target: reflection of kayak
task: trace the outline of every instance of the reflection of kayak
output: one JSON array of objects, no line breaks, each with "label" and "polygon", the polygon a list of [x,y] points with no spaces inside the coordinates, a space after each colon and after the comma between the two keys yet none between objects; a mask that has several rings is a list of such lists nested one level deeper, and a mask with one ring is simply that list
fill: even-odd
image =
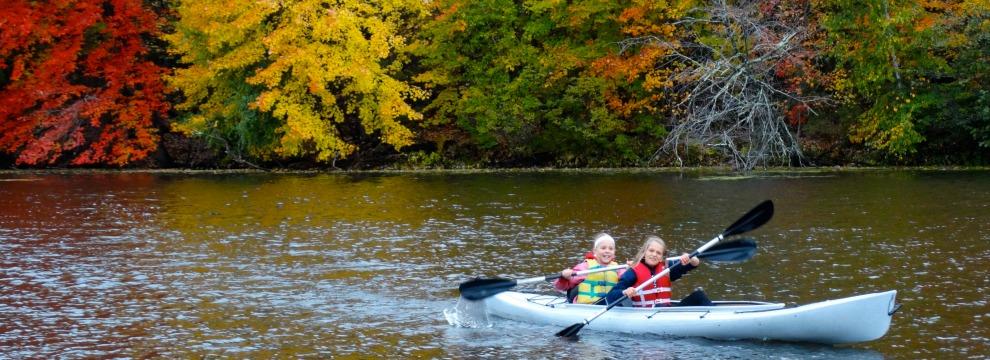
[{"label": "reflection of kayak", "polygon": [[[895,304],[896,291],[893,290],[785,308],[785,304],[749,301],[715,301],[715,306],[700,306],[668,307],[651,309],[615,307],[587,325],[586,329],[630,333],[701,337],[726,340],[745,339],[794,341],[833,344],[861,342],[879,338],[887,332],[893,314],[899,306]],[[578,323],[601,311],[602,306],[565,303],[562,297],[515,292],[504,292],[485,299],[487,311],[492,315],[513,320],[564,327]]]}]

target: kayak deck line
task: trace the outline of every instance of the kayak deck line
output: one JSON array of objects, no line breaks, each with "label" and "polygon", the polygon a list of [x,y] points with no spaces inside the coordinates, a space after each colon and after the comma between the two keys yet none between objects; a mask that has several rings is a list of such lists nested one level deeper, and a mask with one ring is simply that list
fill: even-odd
[{"label": "kayak deck line", "polygon": [[[721,310],[733,310],[739,308],[744,308],[747,310],[736,310],[737,313],[747,312],[768,311],[776,310],[787,307],[785,303],[774,303],[758,301],[742,301],[738,300],[720,301],[711,301],[715,306],[678,306],[679,300],[674,300],[671,307],[642,308],[622,307],[616,309],[621,309],[641,311],[654,311],[658,313],[677,312],[711,312],[713,308]],[[577,306],[597,308],[600,309],[603,305],[581,304],[568,303],[564,297],[550,295],[534,294],[529,294],[532,296],[525,300],[531,303],[548,307],[549,308],[565,308]]]},{"label": "kayak deck line", "polygon": [[[723,340],[753,339],[839,344],[869,341],[883,336],[889,328],[892,310],[896,308],[896,290],[823,301],[799,306],[757,301],[714,301],[714,306],[696,306],[649,308],[616,307],[604,314],[596,322],[586,325],[590,330],[683,337],[700,337]],[[489,314],[506,319],[546,325],[566,326],[601,311],[603,305],[575,304],[567,303],[565,297],[507,291],[485,299],[486,310]],[[672,322],[679,326],[670,327]]]}]

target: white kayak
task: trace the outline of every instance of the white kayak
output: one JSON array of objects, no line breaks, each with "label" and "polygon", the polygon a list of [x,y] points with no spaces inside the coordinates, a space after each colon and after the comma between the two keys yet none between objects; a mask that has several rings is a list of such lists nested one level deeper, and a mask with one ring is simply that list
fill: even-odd
[{"label": "white kayak", "polygon": [[[724,340],[753,339],[840,344],[870,341],[882,337],[888,330],[892,316],[899,306],[895,304],[896,290],[892,290],[787,308],[786,304],[750,301],[714,301],[715,306],[678,306],[648,309],[640,308],[614,307],[587,325],[585,329],[628,333],[686,337],[700,337]],[[518,321],[567,327],[595,315],[604,308],[599,305],[567,304],[562,297],[506,291],[485,299],[486,311],[495,316]]]}]

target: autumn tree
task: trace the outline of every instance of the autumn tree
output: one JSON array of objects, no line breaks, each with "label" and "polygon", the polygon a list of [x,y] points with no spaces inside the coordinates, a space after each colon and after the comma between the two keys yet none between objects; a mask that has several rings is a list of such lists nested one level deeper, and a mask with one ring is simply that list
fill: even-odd
[{"label": "autumn tree", "polygon": [[655,94],[645,91],[663,81],[659,73],[655,72],[656,49],[635,49],[622,54],[619,43],[630,30],[664,36],[671,30],[661,22],[680,10],[674,3],[638,1],[578,1],[447,0],[435,2],[437,16],[423,28],[427,46],[420,51],[426,71],[419,79],[431,86],[435,95],[424,110],[429,118],[424,134],[441,148],[453,145],[478,153],[481,161],[516,164],[548,161],[560,165],[639,165],[665,133],[661,118],[656,117]]},{"label": "autumn tree", "polygon": [[978,1],[943,0],[924,2],[924,14],[916,27],[932,26],[935,37],[927,52],[945,65],[932,69],[924,68],[916,75],[920,93],[918,97],[931,100],[931,106],[925,108],[915,116],[923,126],[925,141],[917,146],[918,155],[913,162],[934,163],[990,163],[990,85],[990,2]]},{"label": "autumn tree", "polygon": [[935,0],[922,2],[897,0],[849,1],[824,0],[815,2],[815,10],[821,14],[823,27],[828,33],[828,44],[824,49],[838,65],[835,72],[842,75],[844,86],[838,86],[837,98],[845,100],[844,107],[857,116],[848,136],[853,142],[863,144],[898,162],[912,162],[912,158],[928,155],[947,159],[954,152],[975,150],[977,144],[989,145],[986,130],[990,124],[987,91],[988,31],[990,27],[990,6],[984,1]]},{"label": "autumn tree", "polygon": [[[642,141],[641,148],[637,149],[634,156],[644,163],[656,162],[656,157],[649,154],[661,140],[668,138],[669,120],[677,116],[677,108],[670,105],[676,102],[677,95],[667,91],[673,84],[674,69],[667,58],[673,54],[673,48],[664,44],[676,43],[686,30],[677,25],[676,21],[684,16],[698,5],[696,1],[636,1],[625,2],[623,9],[616,19],[622,37],[608,53],[592,62],[590,73],[605,80],[607,85],[604,90],[603,96],[609,110],[625,123]],[[616,140],[623,140],[626,135],[619,135]],[[644,42],[635,39],[651,39]]]},{"label": "autumn tree", "polygon": [[162,69],[148,59],[144,38],[156,35],[158,21],[155,15],[136,0],[92,0],[36,1],[6,0],[0,20],[0,151],[13,155],[16,165],[41,166],[66,164],[73,165],[106,165],[123,166],[146,158],[158,146],[154,118],[164,116],[168,106],[163,99]]},{"label": "autumn tree", "polygon": [[[946,35],[947,59],[952,66],[952,81],[947,83],[947,92],[953,94],[942,108],[948,113],[946,117],[954,119],[960,128],[971,135],[983,154],[990,153],[990,3],[975,1],[955,1],[952,6],[945,9],[944,21],[940,26]],[[941,79],[933,79],[933,82],[940,82]]]},{"label": "autumn tree", "polygon": [[415,138],[408,124],[423,118],[409,103],[425,96],[425,92],[408,81],[409,52],[414,44],[410,40],[411,33],[427,12],[424,2],[417,0],[400,0],[370,3],[356,0],[323,1],[297,0],[278,2],[198,0],[178,2],[177,12],[180,18],[175,32],[166,37],[184,64],[168,81],[186,97],[177,107],[185,113],[175,127],[187,133],[206,137],[225,147],[232,156],[250,158],[309,158],[330,163],[353,154],[363,142],[386,144],[396,149],[411,144]]}]

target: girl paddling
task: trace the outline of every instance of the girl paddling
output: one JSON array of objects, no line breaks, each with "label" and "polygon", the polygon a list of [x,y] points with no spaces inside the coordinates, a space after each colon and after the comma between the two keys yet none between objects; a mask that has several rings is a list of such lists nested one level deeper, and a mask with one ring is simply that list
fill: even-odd
[{"label": "girl paddling", "polygon": [[618,265],[615,261],[615,240],[609,235],[605,233],[598,233],[593,240],[593,248],[590,256],[572,268],[561,271],[561,277],[554,282],[554,286],[557,290],[567,293],[568,302],[587,304],[593,304],[602,301],[624,273],[626,269],[620,269],[593,273],[582,276],[573,276],[577,271],[592,270],[599,268]]},{"label": "girl paddling", "polygon": [[[696,257],[692,258],[686,253],[676,260],[665,261],[666,246],[662,239],[656,236],[649,236],[646,240],[636,257],[632,271],[625,272],[620,278],[617,283],[609,292],[607,296],[608,303],[616,301],[624,295],[630,298],[633,306],[642,307],[671,306],[671,282],[676,280],[684,274],[698,266],[701,261]],[[656,274],[673,265],[678,260],[682,266],[675,267],[666,275],[661,277],[645,287],[638,294],[635,288],[652,277]]]}]

